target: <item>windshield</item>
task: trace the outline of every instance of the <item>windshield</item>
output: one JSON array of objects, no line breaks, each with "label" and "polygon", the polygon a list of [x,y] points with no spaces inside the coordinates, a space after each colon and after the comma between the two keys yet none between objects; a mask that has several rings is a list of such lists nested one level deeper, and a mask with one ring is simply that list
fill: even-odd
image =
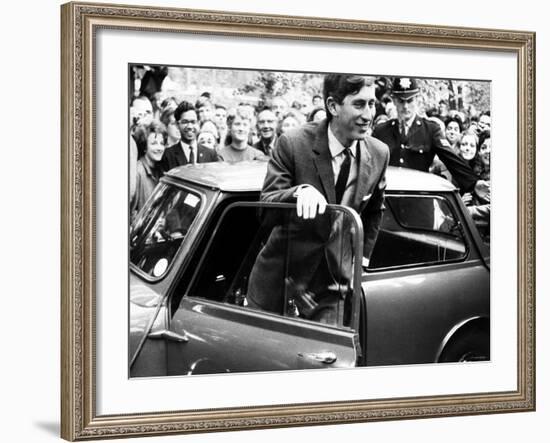
[{"label": "windshield", "polygon": [[158,187],[136,219],[130,230],[130,259],[132,263],[148,275],[157,278],[162,276],[166,272],[195,218],[200,208],[200,196],[187,190],[177,188],[164,184]]}]

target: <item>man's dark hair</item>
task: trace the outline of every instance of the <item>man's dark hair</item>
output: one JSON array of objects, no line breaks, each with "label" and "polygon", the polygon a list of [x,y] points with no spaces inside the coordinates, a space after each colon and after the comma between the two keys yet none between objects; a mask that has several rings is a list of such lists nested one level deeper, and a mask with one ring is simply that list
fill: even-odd
[{"label": "man's dark hair", "polygon": [[174,117],[178,123],[183,113],[187,112],[192,110],[196,112],[196,110],[192,103],[191,103],[187,101],[182,101],[177,107],[175,111],[174,112]]},{"label": "man's dark hair", "polygon": [[215,109],[222,109],[227,111],[227,110],[226,106],[225,106],[221,104],[215,104]]},{"label": "man's dark hair", "polygon": [[329,74],[325,76],[323,84],[323,92],[325,108],[327,108],[327,120],[330,121],[332,116],[327,107],[327,98],[332,97],[338,104],[342,103],[346,96],[357,94],[366,84],[365,78],[361,76],[350,74]]},{"label": "man's dark hair", "polygon": [[461,133],[463,130],[463,122],[461,118],[457,115],[452,115],[454,116],[448,117],[446,118],[444,123],[446,128],[450,122],[455,122],[458,124],[459,130]]}]

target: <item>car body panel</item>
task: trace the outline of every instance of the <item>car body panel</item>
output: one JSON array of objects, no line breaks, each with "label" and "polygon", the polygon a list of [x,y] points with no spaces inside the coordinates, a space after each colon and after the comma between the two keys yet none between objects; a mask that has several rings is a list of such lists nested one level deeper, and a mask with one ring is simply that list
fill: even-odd
[{"label": "car body panel", "polygon": [[[363,275],[363,288],[366,300],[367,320],[367,365],[380,365],[426,363],[435,362],[441,344],[451,329],[468,318],[474,313],[479,316],[489,317],[489,297],[481,297],[477,295],[489,290],[489,281],[486,277],[487,270],[480,260],[457,264],[445,264],[437,266],[428,266],[423,269],[400,269]],[[442,273],[446,278],[441,278]]]}]

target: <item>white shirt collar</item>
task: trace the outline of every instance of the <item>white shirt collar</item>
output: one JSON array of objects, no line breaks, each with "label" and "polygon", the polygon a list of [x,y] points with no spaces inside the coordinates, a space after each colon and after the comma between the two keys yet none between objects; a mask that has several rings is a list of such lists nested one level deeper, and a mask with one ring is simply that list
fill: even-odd
[{"label": "white shirt collar", "polygon": [[187,151],[188,150],[192,147],[194,150],[196,147],[196,141],[191,145],[184,142],[182,141],[184,140],[180,140],[180,145],[183,149]]},{"label": "white shirt collar", "polygon": [[417,114],[414,114],[411,118],[405,121],[404,120],[404,124],[408,131],[409,128],[410,129],[414,122],[417,116]]},{"label": "white shirt collar", "polygon": [[[341,144],[332,131],[329,123],[328,128],[328,144],[332,159],[338,156],[347,148]],[[350,146],[350,152],[354,158],[356,156],[356,150],[357,140],[354,140]]]}]

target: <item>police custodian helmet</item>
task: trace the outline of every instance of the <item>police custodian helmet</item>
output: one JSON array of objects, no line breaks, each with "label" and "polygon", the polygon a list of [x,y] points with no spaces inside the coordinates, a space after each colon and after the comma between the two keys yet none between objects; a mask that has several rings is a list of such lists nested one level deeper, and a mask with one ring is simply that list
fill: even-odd
[{"label": "police custodian helmet", "polygon": [[391,94],[396,97],[406,100],[415,96],[419,94],[420,90],[416,79],[407,77],[394,77],[393,81],[392,86]]}]

